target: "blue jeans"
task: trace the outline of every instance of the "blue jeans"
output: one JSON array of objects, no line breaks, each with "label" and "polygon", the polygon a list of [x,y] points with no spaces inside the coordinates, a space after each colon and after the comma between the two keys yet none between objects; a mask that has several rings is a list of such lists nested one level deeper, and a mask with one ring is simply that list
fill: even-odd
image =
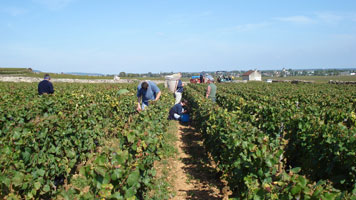
[{"label": "blue jeans", "polygon": [[148,106],[148,102],[142,102],[141,109],[144,110],[146,106],[147,107]]}]

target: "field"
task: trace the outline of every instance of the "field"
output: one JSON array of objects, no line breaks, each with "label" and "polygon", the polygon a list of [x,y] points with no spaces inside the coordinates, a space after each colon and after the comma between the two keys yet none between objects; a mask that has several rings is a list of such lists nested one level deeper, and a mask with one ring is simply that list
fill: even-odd
[{"label": "field", "polygon": [[[135,94],[136,84],[105,85],[101,84],[55,84],[55,95],[37,96],[37,84],[11,83],[0,83],[1,102],[0,109],[0,164],[1,168],[0,183],[0,199],[33,199],[50,199],[54,198],[75,199],[81,198],[88,199],[102,198],[121,199],[144,199],[147,190],[153,185],[152,179],[154,175],[153,162],[159,159],[162,153],[164,134],[167,129],[167,115],[169,107],[173,102],[173,98],[165,91],[160,101],[147,111],[139,113],[134,112],[137,99]],[[123,88],[127,89],[131,92],[121,97],[116,93]]]},{"label": "field", "polygon": [[[0,199],[154,199],[150,192],[156,186],[154,162],[161,159],[167,147],[165,137],[169,131],[168,112],[174,101],[172,96],[161,84],[162,94],[161,100],[150,106],[148,110],[139,113],[135,111],[137,84],[81,84],[55,83],[55,95],[37,96],[37,83],[0,83]],[[186,86],[183,95],[189,102],[189,110],[193,125],[202,136],[205,149],[216,164],[216,170],[227,183],[232,192],[230,199],[356,199],[356,87],[350,85],[272,83],[253,82],[245,84],[233,83],[217,84],[218,90],[216,104],[203,97],[207,84],[190,84]],[[130,90],[124,95],[117,94],[120,89]],[[162,196],[156,199],[169,199]]]},{"label": "field", "polygon": [[325,84],[315,84],[295,85],[287,83],[272,84],[262,83],[249,83],[247,84],[218,84],[217,102],[213,103],[208,99],[204,99],[204,93],[207,86],[202,84],[190,85],[185,91],[184,97],[190,102],[193,119],[197,128],[203,133],[205,147],[211,154],[219,169],[227,181],[235,199],[354,199],[356,195],[356,151],[356,86],[336,86]]},{"label": "field", "polygon": [[271,79],[276,80],[293,80],[297,79],[298,80],[315,81],[315,83],[326,83],[331,80],[344,81],[356,81],[356,76],[290,76],[288,77],[263,77],[263,80]]}]

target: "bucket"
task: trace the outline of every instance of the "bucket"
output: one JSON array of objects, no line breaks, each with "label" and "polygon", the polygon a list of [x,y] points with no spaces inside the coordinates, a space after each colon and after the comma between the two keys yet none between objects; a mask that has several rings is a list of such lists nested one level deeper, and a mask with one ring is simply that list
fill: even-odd
[{"label": "bucket", "polygon": [[189,115],[190,114],[183,114],[181,117],[181,121],[184,122],[189,122],[190,119],[188,118],[190,118]]},{"label": "bucket", "polygon": [[171,76],[167,76],[165,77],[166,81],[166,84],[169,90],[174,93],[175,92],[175,88],[176,82],[179,78],[180,77],[169,75]]}]

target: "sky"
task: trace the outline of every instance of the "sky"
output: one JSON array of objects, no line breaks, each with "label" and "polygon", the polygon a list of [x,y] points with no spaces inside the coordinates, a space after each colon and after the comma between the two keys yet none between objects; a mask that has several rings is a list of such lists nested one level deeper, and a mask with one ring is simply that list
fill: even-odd
[{"label": "sky", "polygon": [[79,72],[113,74],[124,72],[128,73],[191,72],[224,70],[228,71],[256,69],[260,70],[290,68],[294,69],[327,68],[356,68],[356,0],[191,0],[20,0],[0,0],[0,67],[29,67],[46,72]]}]

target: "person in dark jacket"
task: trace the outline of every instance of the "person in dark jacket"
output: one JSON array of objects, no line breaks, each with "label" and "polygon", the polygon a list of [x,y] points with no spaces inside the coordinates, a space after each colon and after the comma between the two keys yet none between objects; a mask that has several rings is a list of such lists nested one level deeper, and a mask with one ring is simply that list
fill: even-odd
[{"label": "person in dark jacket", "polygon": [[187,105],[187,101],[186,100],[182,100],[180,103],[176,104],[171,108],[169,112],[169,116],[168,119],[171,120],[179,120],[181,119],[181,115],[186,112],[182,109],[184,108],[182,107]]},{"label": "person in dark jacket", "polygon": [[38,85],[38,91],[39,95],[46,94],[52,94],[54,93],[54,89],[52,83],[50,82],[50,78],[49,74],[45,74],[44,78],[45,79],[41,81]]}]

